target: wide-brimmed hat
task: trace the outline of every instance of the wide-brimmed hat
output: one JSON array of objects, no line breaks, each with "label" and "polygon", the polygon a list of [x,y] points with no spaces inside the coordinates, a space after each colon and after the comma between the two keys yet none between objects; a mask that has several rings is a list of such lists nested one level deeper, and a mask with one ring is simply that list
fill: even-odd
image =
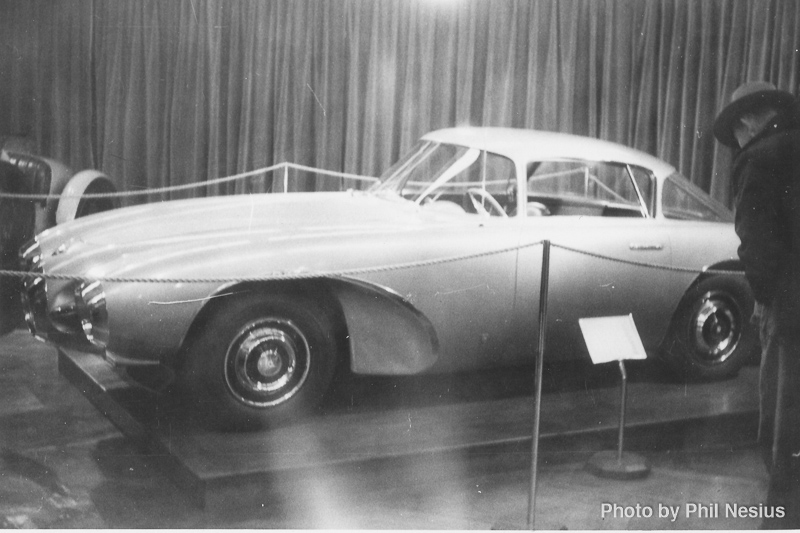
[{"label": "wide-brimmed hat", "polygon": [[795,101],[794,96],[786,91],[777,90],[772,83],[761,81],[743,83],[732,94],[731,101],[719,114],[714,123],[713,132],[719,142],[730,147],[739,148],[738,143],[733,133],[733,128],[735,124],[744,113],[769,105],[781,108],[791,106]]}]

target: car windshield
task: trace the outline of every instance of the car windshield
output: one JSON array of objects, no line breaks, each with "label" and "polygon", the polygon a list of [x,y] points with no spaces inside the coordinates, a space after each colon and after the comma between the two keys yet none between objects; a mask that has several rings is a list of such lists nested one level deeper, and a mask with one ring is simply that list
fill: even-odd
[{"label": "car windshield", "polygon": [[384,173],[380,182],[370,190],[375,193],[390,193],[424,206],[435,204],[439,207],[462,212],[504,216],[515,207],[515,192],[516,176],[513,162],[508,158],[473,148],[449,144],[420,141],[406,155]]}]

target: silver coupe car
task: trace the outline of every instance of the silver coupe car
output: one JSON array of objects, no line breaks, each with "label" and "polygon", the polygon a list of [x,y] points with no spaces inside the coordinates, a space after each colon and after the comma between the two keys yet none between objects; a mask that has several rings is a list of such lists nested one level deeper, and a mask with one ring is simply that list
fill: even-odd
[{"label": "silver coupe car", "polygon": [[93,215],[46,230],[20,252],[25,268],[37,274],[26,279],[22,290],[28,327],[36,337],[58,345],[92,351],[116,365],[170,369],[180,394],[202,403],[203,416],[219,427],[262,427],[294,416],[321,402],[339,364],[357,374],[400,375],[531,364],[537,348],[537,314],[544,239],[551,241],[547,358],[589,358],[578,324],[578,318],[632,314],[645,348],[690,378],[711,378],[734,374],[758,346],[749,319],[753,301],[736,256],[737,243],[731,213],[658,158],[612,143],[565,134],[515,129],[469,127],[440,130],[425,135],[367,191],[223,196],[150,204]]}]

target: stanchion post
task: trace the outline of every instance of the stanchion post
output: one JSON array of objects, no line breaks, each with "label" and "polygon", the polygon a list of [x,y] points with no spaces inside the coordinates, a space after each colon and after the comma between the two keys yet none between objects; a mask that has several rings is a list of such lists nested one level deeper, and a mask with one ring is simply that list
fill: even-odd
[{"label": "stanchion post", "polygon": [[543,373],[543,358],[545,350],[549,278],[550,240],[544,240],[543,243],[539,306],[538,353],[537,351],[535,378],[535,399],[532,441],[531,471],[527,525],[530,530],[535,529],[535,509],[538,463],[538,450],[540,427],[541,406]]},{"label": "stanchion post", "polygon": [[284,167],[284,178],[283,182],[284,188],[284,193],[288,193],[288,183],[289,179],[288,172],[288,165]]},{"label": "stanchion post", "polygon": [[624,435],[625,417],[627,397],[627,375],[624,360],[619,360],[619,366],[621,374],[621,396],[619,421],[618,440],[618,447],[617,458],[620,463],[622,462],[623,449]]}]

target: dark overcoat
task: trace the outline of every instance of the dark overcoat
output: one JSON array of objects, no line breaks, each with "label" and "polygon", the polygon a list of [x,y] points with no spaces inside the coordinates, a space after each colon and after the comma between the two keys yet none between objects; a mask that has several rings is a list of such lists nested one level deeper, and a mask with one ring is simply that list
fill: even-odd
[{"label": "dark overcoat", "polygon": [[736,189],[735,230],[741,241],[738,253],[744,265],[746,277],[758,302],[772,306],[777,313],[781,334],[800,337],[800,133],[795,120],[788,116],[779,116],[770,123],[761,134],[752,139],[735,157],[733,165],[734,184]]}]

